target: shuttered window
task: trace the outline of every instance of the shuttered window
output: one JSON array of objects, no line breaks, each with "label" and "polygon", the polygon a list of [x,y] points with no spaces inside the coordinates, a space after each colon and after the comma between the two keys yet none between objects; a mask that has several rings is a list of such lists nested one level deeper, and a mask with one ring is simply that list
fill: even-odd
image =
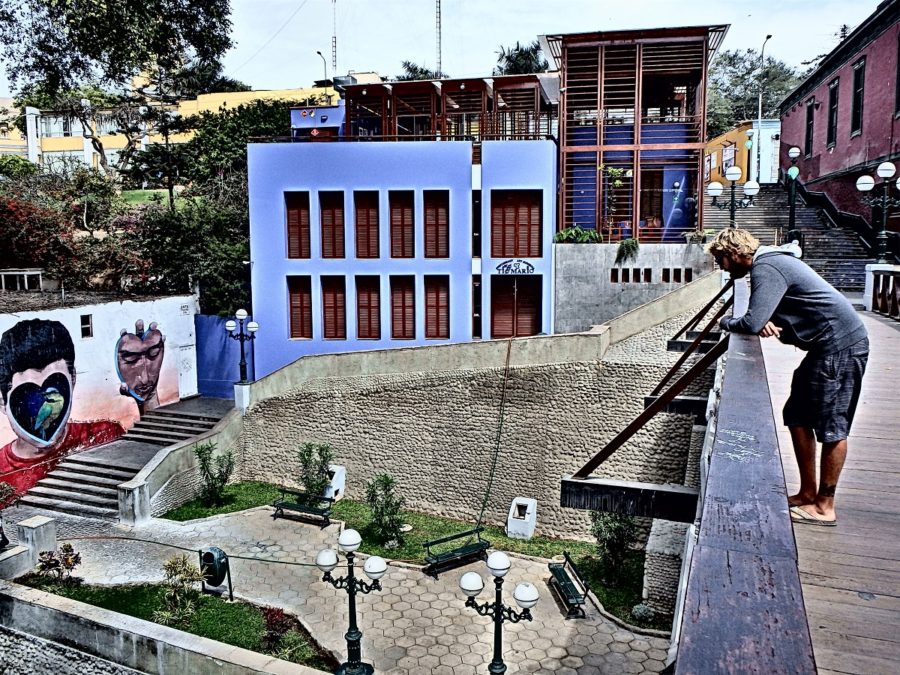
[{"label": "shuttered window", "polygon": [[425,220],[424,225],[424,246],[426,258],[449,258],[449,191],[427,190],[423,195]]},{"label": "shuttered window", "polygon": [[312,339],[312,316],[311,281],[309,276],[293,276],[288,278],[290,329],[290,338]]},{"label": "shuttered window", "polygon": [[328,339],[346,339],[345,278],[336,276],[323,276],[321,281],[322,285],[323,327],[323,338]]},{"label": "shuttered window", "polygon": [[345,257],[344,236],[344,209],[342,192],[319,192],[322,258],[341,258]]},{"label": "shuttered window", "polygon": [[425,291],[425,337],[431,339],[449,339],[449,276],[426,276],[424,281]]},{"label": "shuttered window", "polygon": [[491,194],[491,257],[541,257],[541,212],[542,196],[541,191],[531,190],[493,190]]},{"label": "shuttered window", "polygon": [[415,339],[415,309],[414,276],[393,276],[390,278],[391,292],[392,339]]},{"label": "shuttered window", "polygon": [[536,335],[541,330],[541,278],[534,276],[496,276],[491,278],[491,337],[495,339]]},{"label": "shuttered window", "polygon": [[293,259],[310,258],[310,233],[309,210],[309,192],[286,192],[285,197],[287,220],[287,227],[288,257]]},{"label": "shuttered window", "polygon": [[372,191],[354,192],[355,210],[356,258],[379,258],[379,229],[378,192]]},{"label": "shuttered window", "polygon": [[414,258],[414,219],[413,215],[414,201],[414,193],[410,191],[390,191],[389,196],[391,227],[390,231],[391,253],[391,258]]},{"label": "shuttered window", "polygon": [[357,304],[357,338],[362,339],[380,339],[380,278],[376,276],[357,276],[356,280]]}]

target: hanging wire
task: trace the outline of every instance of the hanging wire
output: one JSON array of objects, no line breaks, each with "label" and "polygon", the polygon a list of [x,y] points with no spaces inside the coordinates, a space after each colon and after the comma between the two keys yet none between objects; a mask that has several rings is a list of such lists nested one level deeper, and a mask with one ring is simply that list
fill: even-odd
[{"label": "hanging wire", "polygon": [[506,394],[509,374],[512,339],[508,339],[504,374],[498,418],[498,425],[494,451],[486,489],[477,521],[476,528],[481,526],[482,521],[491,492],[499,453],[502,434],[506,400]]}]

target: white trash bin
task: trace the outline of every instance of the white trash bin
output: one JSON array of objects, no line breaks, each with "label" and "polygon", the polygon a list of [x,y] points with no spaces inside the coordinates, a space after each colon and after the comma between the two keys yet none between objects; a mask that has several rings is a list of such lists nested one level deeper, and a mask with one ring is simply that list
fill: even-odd
[{"label": "white trash bin", "polygon": [[536,526],[536,515],[537,503],[535,499],[522,497],[515,497],[511,505],[507,521],[507,536],[511,538],[525,539],[529,539],[533,537]]}]

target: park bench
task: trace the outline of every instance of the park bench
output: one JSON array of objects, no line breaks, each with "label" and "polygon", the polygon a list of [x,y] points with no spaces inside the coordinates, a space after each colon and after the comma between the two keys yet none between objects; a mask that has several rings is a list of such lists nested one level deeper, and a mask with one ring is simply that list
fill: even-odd
[{"label": "park bench", "polygon": [[302,516],[322,519],[321,526],[323,528],[329,525],[332,506],[335,500],[324,496],[311,500],[306,492],[293,490],[282,487],[279,490],[280,496],[272,504],[274,508],[273,519],[285,516],[285,510],[297,513]]},{"label": "park bench", "polygon": [[551,587],[555,590],[567,609],[566,619],[578,616],[584,617],[585,613],[583,607],[587,593],[589,589],[587,584],[582,578],[568,552],[563,552],[564,562],[550,562],[548,565],[551,575],[549,582]]},{"label": "park bench", "polygon": [[[473,529],[431,541],[424,542],[426,553],[425,558],[426,562],[425,573],[437,578],[438,571],[450,569],[479,558],[486,561],[487,556],[486,551],[491,545],[489,541],[481,538],[482,527],[477,527]],[[473,536],[476,540],[436,552],[446,544],[462,540],[471,540]]]}]

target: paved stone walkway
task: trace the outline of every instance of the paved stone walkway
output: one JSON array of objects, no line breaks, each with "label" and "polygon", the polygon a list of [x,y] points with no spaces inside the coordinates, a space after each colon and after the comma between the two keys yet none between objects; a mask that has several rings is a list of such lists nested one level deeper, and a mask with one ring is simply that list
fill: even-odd
[{"label": "paved stone walkway", "polygon": [[[161,580],[163,562],[183,547],[192,552],[207,546],[218,546],[230,555],[235,596],[257,603],[278,606],[298,616],[316,640],[341,658],[347,653],[343,636],[348,624],[347,594],[323,582],[313,560],[320,549],[336,545],[339,525],[323,529],[286,519],[272,520],[269,506],[182,524],[158,519],[138,528],[74,517],[59,520],[59,541],[70,539],[85,561],[78,572],[88,583],[113,584]],[[468,675],[486,672],[493,648],[492,620],[464,607],[464,598],[457,584],[464,571],[480,571],[488,586],[478,601],[492,600],[493,586],[481,562],[442,574],[438,581],[426,576],[419,569],[392,565],[382,581],[383,591],[357,597],[359,626],[363,632],[363,658],[374,664],[377,673]],[[587,618],[567,620],[547,585],[546,563],[511,556],[513,564],[504,587],[506,600],[513,604],[512,591],[517,583],[528,580],[537,586],[542,598],[532,611],[534,621],[504,625],[504,656],[509,672],[554,675],[661,672],[669,640],[643,636],[622,629],[602,616],[593,606],[587,606]],[[10,525],[39,511],[15,507],[6,512]],[[340,566],[334,575],[343,576]]]}]

